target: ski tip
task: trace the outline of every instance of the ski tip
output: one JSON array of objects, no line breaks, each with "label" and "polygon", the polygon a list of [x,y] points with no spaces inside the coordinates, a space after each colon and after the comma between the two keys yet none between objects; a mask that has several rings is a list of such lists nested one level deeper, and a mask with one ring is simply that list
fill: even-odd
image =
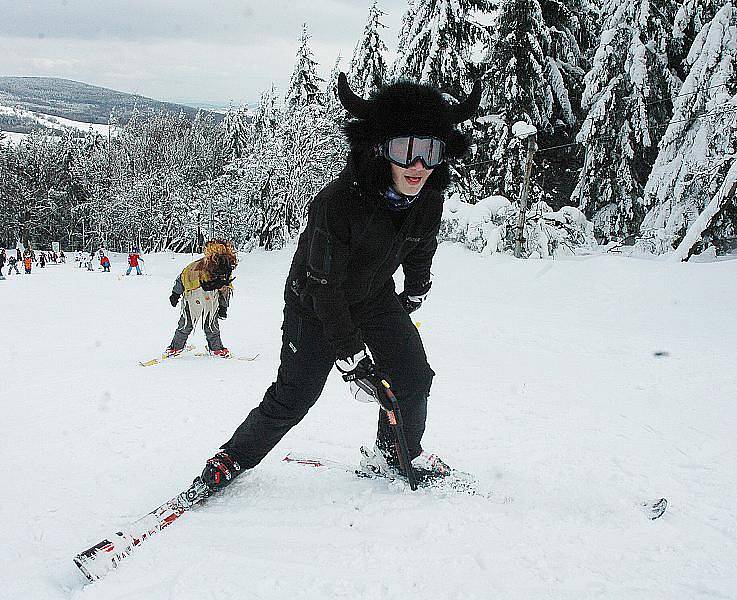
[{"label": "ski tip", "polygon": [[73,560],[74,564],[80,571],[87,580],[91,583],[97,580],[97,578],[93,576],[91,572],[87,570],[84,563],[82,558],[80,556],[76,556]]},{"label": "ski tip", "polygon": [[665,512],[668,505],[668,502],[666,498],[661,498],[655,501],[643,503],[643,510],[648,518],[651,520],[655,520],[661,517]]}]

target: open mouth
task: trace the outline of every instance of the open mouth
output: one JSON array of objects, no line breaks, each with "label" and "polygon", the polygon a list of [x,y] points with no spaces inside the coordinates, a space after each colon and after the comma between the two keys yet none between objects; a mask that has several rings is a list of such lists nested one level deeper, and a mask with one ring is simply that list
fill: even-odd
[{"label": "open mouth", "polygon": [[420,184],[422,180],[422,177],[414,177],[405,175],[406,180],[411,186],[415,186]]}]

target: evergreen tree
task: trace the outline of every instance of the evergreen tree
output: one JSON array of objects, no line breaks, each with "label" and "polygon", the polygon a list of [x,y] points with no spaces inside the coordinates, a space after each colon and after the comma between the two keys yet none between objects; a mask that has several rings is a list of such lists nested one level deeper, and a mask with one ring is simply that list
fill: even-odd
[{"label": "evergreen tree", "polygon": [[247,109],[243,107],[235,109],[231,106],[227,112],[221,124],[223,135],[223,144],[226,157],[230,161],[240,158],[244,154],[248,136],[248,124]]},{"label": "evergreen tree", "polygon": [[[685,60],[689,73],[674,103],[673,116],[660,142],[660,150],[645,190],[645,206],[650,209],[642,225],[643,239],[639,246],[658,253],[671,251],[682,238],[721,185],[734,160],[737,147],[737,10],[729,1],[699,31]],[[718,243],[726,237],[734,236],[737,229],[737,207],[732,203],[724,207],[715,223],[706,234],[706,242],[713,241]]]},{"label": "evergreen tree", "polygon": [[325,92],[325,102],[326,114],[335,121],[342,123],[345,118],[345,112],[338,96],[337,91],[337,86],[338,76],[342,71],[341,67],[342,59],[340,53],[336,59],[328,80]]},{"label": "evergreen tree", "polygon": [[702,29],[714,16],[719,9],[725,4],[725,0],[685,0],[680,2],[673,22],[672,35],[669,46],[670,62],[671,66],[681,79],[685,79],[689,66],[686,61],[686,57],[697,35]]},{"label": "evergreen tree", "polygon": [[404,78],[435,86],[455,96],[459,96],[471,86],[470,55],[471,47],[485,35],[485,29],[472,19],[472,11],[489,11],[493,3],[489,0],[414,0],[404,18],[399,44],[399,53],[393,69],[394,79]]},{"label": "evergreen tree", "polygon": [[605,240],[637,232],[644,216],[642,196],[644,186],[656,156],[659,133],[657,126],[670,118],[669,104],[659,101],[677,91],[679,81],[669,72],[666,51],[672,21],[676,8],[674,0],[607,0],[604,5],[603,31],[592,68],[585,76],[586,87],[582,100],[583,108],[589,112],[576,139],[585,146],[585,162],[572,198],[594,223],[596,233]]},{"label": "evergreen tree", "polygon": [[490,40],[483,59],[475,68],[483,76],[485,95],[482,102],[482,116],[474,121],[475,137],[479,142],[473,155],[459,171],[467,200],[501,193],[514,200],[519,197],[526,154],[519,140],[512,135],[512,125],[518,121],[534,124],[538,131],[538,143],[541,148],[554,148],[537,154],[532,176],[532,201],[544,199],[557,209],[568,202],[577,179],[578,159],[571,145],[582,117],[580,100],[583,90],[583,79],[589,64],[587,56],[597,27],[595,11],[587,0],[504,0],[499,4]]},{"label": "evergreen tree", "polygon": [[272,83],[271,88],[261,94],[259,105],[257,109],[253,123],[253,128],[256,136],[271,135],[277,126],[279,118],[279,108],[277,104],[278,97],[275,85]]},{"label": "evergreen tree", "polygon": [[405,48],[408,41],[409,32],[412,27],[415,15],[414,0],[407,0],[407,9],[403,17],[398,39],[398,43],[395,60],[391,69],[391,79],[394,81],[401,79],[402,74],[397,71],[399,65],[403,65],[405,62],[404,58],[405,54]]},{"label": "evergreen tree", "polygon": [[380,88],[387,78],[387,67],[384,57],[387,49],[379,34],[379,29],[385,27],[380,21],[381,16],[385,14],[377,6],[377,0],[374,0],[370,8],[368,17],[363,34],[354,51],[348,76],[351,87],[357,94],[363,97],[368,97],[370,93]]},{"label": "evergreen tree", "polygon": [[[543,20],[539,0],[506,0],[499,8],[494,34],[482,64],[484,93],[481,106],[482,116],[474,121],[477,149],[460,170],[470,199],[500,194],[515,202],[520,196],[526,157],[525,145],[511,133],[513,124],[518,121],[534,124],[540,132],[553,133],[551,121],[555,96],[546,75],[548,63],[546,53],[550,45],[550,36]],[[538,182],[540,173],[536,170],[532,181],[531,202],[542,199],[544,194]]]},{"label": "evergreen tree", "polygon": [[295,66],[285,98],[286,109],[290,111],[298,107],[314,104],[323,104],[323,100],[320,83],[324,81],[317,75],[316,68],[318,63],[313,58],[309,43],[310,37],[305,23],[300,37]]}]

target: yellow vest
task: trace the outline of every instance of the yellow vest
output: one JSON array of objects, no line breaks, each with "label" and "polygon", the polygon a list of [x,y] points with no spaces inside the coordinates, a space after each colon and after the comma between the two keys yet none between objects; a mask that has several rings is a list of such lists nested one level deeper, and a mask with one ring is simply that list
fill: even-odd
[{"label": "yellow vest", "polygon": [[[201,287],[202,282],[207,282],[216,278],[204,268],[205,260],[206,259],[202,258],[185,267],[180,276],[182,284],[184,288],[184,292],[190,292]],[[232,284],[225,287],[232,289]]]},{"label": "yellow vest", "polygon": [[204,258],[196,261],[185,267],[180,276],[185,293],[198,289],[203,281],[209,281],[213,278],[211,274],[204,269]]}]

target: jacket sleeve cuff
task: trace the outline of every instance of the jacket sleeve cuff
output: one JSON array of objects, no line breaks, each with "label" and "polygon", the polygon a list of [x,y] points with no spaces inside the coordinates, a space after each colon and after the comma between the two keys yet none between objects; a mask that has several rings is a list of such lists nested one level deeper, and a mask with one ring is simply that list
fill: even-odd
[{"label": "jacket sleeve cuff", "polygon": [[359,334],[357,333],[346,338],[340,339],[336,345],[336,360],[346,359],[348,357],[352,357],[365,349],[365,345]]}]

